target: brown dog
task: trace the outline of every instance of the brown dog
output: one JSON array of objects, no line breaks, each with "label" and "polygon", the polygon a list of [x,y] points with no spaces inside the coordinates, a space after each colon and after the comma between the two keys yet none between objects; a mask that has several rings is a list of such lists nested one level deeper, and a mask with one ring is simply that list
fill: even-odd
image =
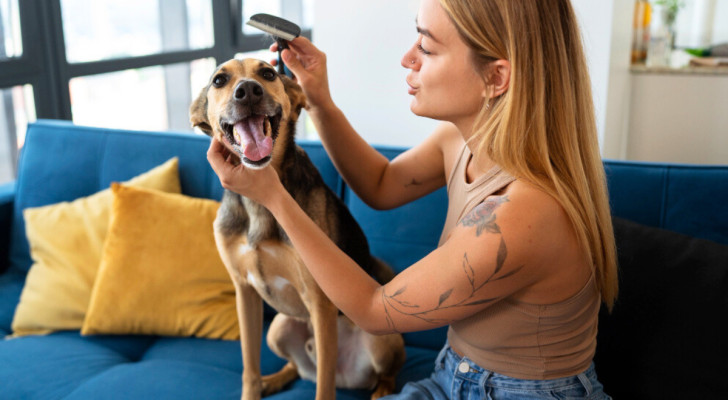
[{"label": "brown dog", "polygon": [[[401,334],[377,336],[366,333],[341,314],[318,286],[283,230],[265,208],[251,200],[226,190],[214,226],[218,249],[236,287],[244,368],[242,398],[248,400],[276,392],[298,376],[317,382],[316,399],[335,399],[335,387],[375,389],[372,399],[394,392],[394,378],[406,358]],[[268,165],[275,168],[283,184],[305,211],[336,244],[382,284],[393,277],[391,269],[370,255],[366,237],[343,203],[324,183],[318,171],[301,148],[294,144],[294,130],[301,108],[305,106],[305,96],[297,84],[261,60],[229,60],[219,67],[190,109],[191,124],[225,145],[234,161],[243,163],[250,168],[262,168]],[[288,362],[278,373],[262,378],[260,371],[260,347],[263,323],[263,300],[279,311],[270,326],[267,338],[269,347]]]}]

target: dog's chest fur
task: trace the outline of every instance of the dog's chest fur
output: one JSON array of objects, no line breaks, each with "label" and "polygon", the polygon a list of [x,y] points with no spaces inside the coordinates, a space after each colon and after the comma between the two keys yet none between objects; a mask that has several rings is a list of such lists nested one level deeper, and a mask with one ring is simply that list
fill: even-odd
[{"label": "dog's chest fur", "polygon": [[231,192],[226,192],[215,222],[216,235],[222,236],[224,256],[230,259],[235,268],[231,273],[237,275],[237,282],[245,282],[256,290],[263,300],[282,313],[299,318],[308,318],[308,312],[299,294],[300,289],[307,280],[305,266],[301,265],[300,258],[283,231],[269,212],[257,203]]},{"label": "dog's chest fur", "polygon": [[[286,234],[269,211],[258,203],[226,190],[215,224],[216,235],[221,236],[224,244],[221,249],[238,270],[230,271],[253,287],[267,303],[280,312],[297,318],[308,318],[308,313],[301,296],[311,295],[310,290],[320,291]],[[285,159],[291,161],[290,165],[284,164],[279,172],[283,185],[307,214],[328,236],[361,265],[368,266],[368,247],[356,248],[341,243],[350,236],[363,235],[355,222],[341,227],[343,205],[325,185],[319,174],[301,148],[293,147]],[[355,242],[366,243],[364,239]],[[321,291],[315,295],[324,295]]]}]

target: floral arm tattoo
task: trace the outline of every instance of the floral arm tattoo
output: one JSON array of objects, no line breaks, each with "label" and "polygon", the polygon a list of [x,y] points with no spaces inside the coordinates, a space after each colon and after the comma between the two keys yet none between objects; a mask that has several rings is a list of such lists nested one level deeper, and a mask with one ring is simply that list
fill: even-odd
[{"label": "floral arm tattoo", "polygon": [[[463,272],[468,281],[470,289],[463,298],[452,298],[454,287],[440,293],[437,306],[426,308],[402,299],[402,295],[408,290],[406,285],[398,289],[392,294],[387,294],[382,289],[382,300],[388,325],[392,331],[399,332],[392,316],[396,313],[416,318],[437,325],[447,324],[453,321],[432,316],[439,311],[463,307],[477,306],[491,303],[499,299],[498,297],[483,296],[481,290],[491,283],[510,277],[521,269],[523,265],[506,272],[501,271],[508,254],[506,245],[502,235],[496,256],[496,266],[492,274],[481,281],[469,261],[467,252],[463,253],[462,266]],[[488,199],[478,206],[461,220],[458,225],[476,228],[476,236],[480,236],[484,232],[494,234],[502,234],[496,222],[495,210],[502,204],[509,201],[507,195]]]}]

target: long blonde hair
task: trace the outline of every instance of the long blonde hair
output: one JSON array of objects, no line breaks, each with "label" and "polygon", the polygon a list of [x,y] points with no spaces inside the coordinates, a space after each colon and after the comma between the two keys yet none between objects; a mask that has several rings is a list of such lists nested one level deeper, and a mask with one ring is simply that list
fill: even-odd
[{"label": "long blonde hair", "polygon": [[594,264],[602,300],[611,311],[618,292],[616,253],[604,170],[599,151],[591,87],[578,24],[569,0],[439,0],[455,25],[461,37],[470,48],[474,66],[481,68],[498,59],[509,60],[511,67],[509,88],[505,93],[484,103],[475,125],[472,140],[479,141],[478,153],[487,155],[514,176],[534,184],[559,201],[571,220],[582,248]]}]

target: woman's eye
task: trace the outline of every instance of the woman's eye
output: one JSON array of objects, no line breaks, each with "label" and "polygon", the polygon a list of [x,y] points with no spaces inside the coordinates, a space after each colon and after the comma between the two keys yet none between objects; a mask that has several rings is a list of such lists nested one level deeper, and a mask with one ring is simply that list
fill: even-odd
[{"label": "woman's eye", "polygon": [[224,75],[218,75],[214,77],[212,82],[215,87],[219,88],[223,86],[227,81],[227,77]]},{"label": "woman's eye", "polygon": [[418,50],[423,54],[426,55],[428,55],[432,53],[428,51],[422,47],[421,43],[417,45]]}]

